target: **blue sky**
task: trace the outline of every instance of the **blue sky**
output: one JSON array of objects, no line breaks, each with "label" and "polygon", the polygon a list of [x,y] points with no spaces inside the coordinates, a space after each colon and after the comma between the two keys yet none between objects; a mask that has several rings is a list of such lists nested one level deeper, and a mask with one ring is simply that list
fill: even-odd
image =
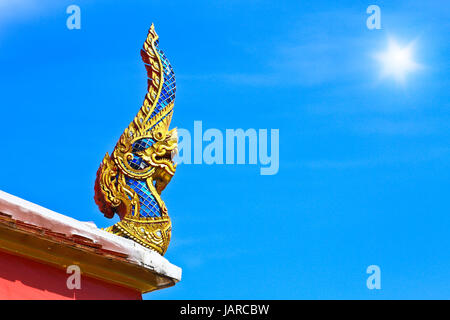
[{"label": "blue sky", "polygon": [[[192,129],[194,120],[201,120],[205,129],[263,128],[280,130],[280,168],[277,175],[261,176],[256,165],[181,165],[163,195],[173,222],[173,239],[165,257],[183,268],[183,280],[174,287],[146,295],[147,299],[342,299],[450,298],[449,183],[450,179],[449,30],[450,5],[443,1],[152,1],[51,1],[23,0],[11,2],[0,0],[0,75],[2,146],[0,189],[69,216],[104,227],[113,224],[99,212],[93,200],[95,173],[105,153],[112,151],[119,136],[137,112],[146,91],[146,74],[138,52],[153,21],[160,36],[160,44],[169,58],[177,75],[177,95],[172,126]],[[415,40],[414,58],[423,68],[408,75],[403,85],[390,78],[380,78],[380,65],[372,56],[387,47],[390,36],[404,46]],[[66,7],[72,3],[81,6],[81,30],[66,29]],[[366,29],[367,7],[372,3],[381,7],[381,30]],[[368,290],[366,268],[374,264],[381,267],[381,290]]]}]

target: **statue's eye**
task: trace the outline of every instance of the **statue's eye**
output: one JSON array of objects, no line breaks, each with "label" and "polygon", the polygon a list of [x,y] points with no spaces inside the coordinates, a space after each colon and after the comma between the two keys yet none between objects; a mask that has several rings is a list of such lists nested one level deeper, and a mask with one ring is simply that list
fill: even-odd
[{"label": "statue's eye", "polygon": [[163,140],[165,137],[165,133],[161,131],[156,131],[154,134],[154,138],[159,141]]}]

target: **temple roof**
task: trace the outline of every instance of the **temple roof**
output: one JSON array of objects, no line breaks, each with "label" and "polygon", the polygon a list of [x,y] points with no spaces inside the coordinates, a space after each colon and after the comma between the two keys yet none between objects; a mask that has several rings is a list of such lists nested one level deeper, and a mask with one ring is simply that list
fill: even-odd
[{"label": "temple roof", "polygon": [[68,265],[77,264],[84,273],[90,276],[135,289],[143,293],[169,287],[181,280],[182,269],[172,264],[158,253],[142,246],[135,242],[98,229],[93,222],[83,222],[55,212],[40,206],[0,191],[0,249],[44,263],[63,268],[67,268]]}]

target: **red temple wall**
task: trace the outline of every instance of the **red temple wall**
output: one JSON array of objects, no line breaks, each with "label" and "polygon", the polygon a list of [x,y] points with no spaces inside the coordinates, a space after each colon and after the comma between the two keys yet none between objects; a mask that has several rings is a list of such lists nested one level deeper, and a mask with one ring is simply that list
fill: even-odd
[{"label": "red temple wall", "polygon": [[137,300],[143,299],[141,293],[135,290],[106,282],[83,275],[81,275],[81,289],[68,289],[66,284],[68,277],[72,274],[67,274],[64,270],[21,257],[0,251],[0,299],[5,300],[88,300],[103,299],[126,300],[130,299]]}]

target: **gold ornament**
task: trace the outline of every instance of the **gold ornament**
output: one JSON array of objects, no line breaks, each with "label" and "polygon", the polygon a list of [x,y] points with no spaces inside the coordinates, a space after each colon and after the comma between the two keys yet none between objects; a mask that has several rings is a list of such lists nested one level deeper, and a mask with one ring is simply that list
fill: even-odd
[{"label": "gold ornament", "polygon": [[111,218],[117,213],[122,221],[104,230],[132,240],[146,247],[151,248],[162,254],[166,253],[171,237],[171,222],[165,204],[160,196],[162,192],[174,175],[176,168],[173,157],[177,151],[177,133],[176,129],[169,130],[171,120],[173,112],[176,87],[173,69],[159,46],[159,38],[152,23],[141,53],[148,74],[148,90],[142,106],[134,119],[122,134],[111,156],[107,152],[98,171],[95,186],[95,201],[106,217]]}]

